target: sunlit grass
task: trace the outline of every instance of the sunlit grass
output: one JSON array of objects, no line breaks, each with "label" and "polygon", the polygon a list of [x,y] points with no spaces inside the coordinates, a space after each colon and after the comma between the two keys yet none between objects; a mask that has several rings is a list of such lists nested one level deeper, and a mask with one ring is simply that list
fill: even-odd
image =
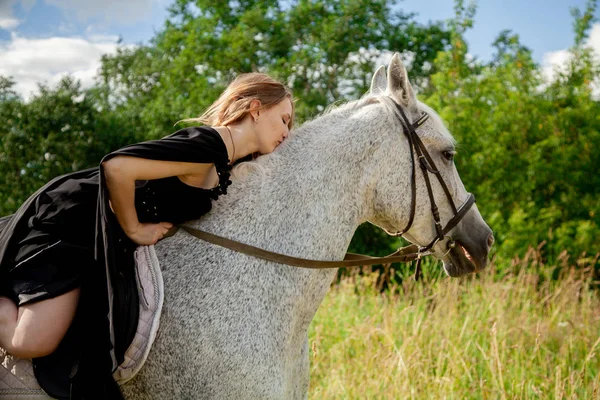
[{"label": "sunlit grass", "polygon": [[355,275],[332,287],[314,320],[309,334],[311,370],[310,399],[528,399],[532,398],[575,399],[600,399],[600,301],[598,292],[590,288],[591,279],[585,271],[565,270],[559,280],[544,279],[537,265],[535,273],[520,265],[520,272],[495,279],[493,270],[484,271],[477,277],[457,279],[444,278],[424,284],[407,279],[402,285],[380,294],[375,288],[375,275],[363,276]]}]

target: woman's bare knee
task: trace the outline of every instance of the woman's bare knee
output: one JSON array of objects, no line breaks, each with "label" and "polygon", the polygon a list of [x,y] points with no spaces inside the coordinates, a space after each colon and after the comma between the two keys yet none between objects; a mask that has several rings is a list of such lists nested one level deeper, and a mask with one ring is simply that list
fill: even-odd
[{"label": "woman's bare knee", "polygon": [[12,354],[12,340],[14,336],[14,331],[16,326],[18,315],[18,309],[15,303],[7,297],[0,297],[0,347]]},{"label": "woman's bare knee", "polygon": [[34,358],[49,355],[56,349],[66,333],[74,317],[78,302],[80,289],[77,288],[58,297],[19,307],[18,319],[9,351],[13,356],[21,358]]}]

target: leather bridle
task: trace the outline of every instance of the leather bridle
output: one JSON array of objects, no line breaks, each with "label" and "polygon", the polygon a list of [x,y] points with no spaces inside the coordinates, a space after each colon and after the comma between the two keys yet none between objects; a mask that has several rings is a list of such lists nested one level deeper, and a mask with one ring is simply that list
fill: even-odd
[{"label": "leather bridle", "polygon": [[[347,253],[343,261],[330,261],[312,260],[294,257],[272,252],[246,244],[212,234],[184,225],[173,226],[165,236],[165,238],[173,235],[180,227],[192,235],[208,242],[256,257],[292,266],[315,269],[349,267],[412,261],[417,260],[415,279],[418,280],[421,274],[420,265],[423,256],[432,254],[430,251],[435,244],[445,239],[447,233],[459,223],[475,202],[474,194],[469,193],[464,203],[457,209],[448,188],[435,164],[415,130],[419,127],[430,117],[425,112],[415,123],[411,124],[405,113],[398,103],[394,102],[401,117],[400,123],[409,142],[410,154],[412,167],[411,176],[411,208],[409,220],[405,228],[397,233],[389,233],[394,236],[402,236],[410,229],[414,221],[416,206],[416,176],[415,153],[426,184],[435,226],[436,236],[427,246],[409,245],[385,257],[374,257],[350,253]],[[446,196],[454,214],[445,227],[442,227],[430,180],[429,173],[435,174]],[[455,246],[455,242],[449,237],[448,250]]]},{"label": "leather bridle", "polygon": [[[394,101],[396,107],[403,120],[403,132],[407,138],[409,143],[411,163],[411,209],[408,223],[404,229],[390,235],[397,236],[402,236],[410,229],[414,221],[416,206],[416,177],[415,152],[426,184],[428,195],[430,200],[431,210],[433,216],[436,235],[428,245],[424,246],[419,246],[416,270],[415,275],[415,279],[419,279],[421,273],[420,268],[421,257],[428,254],[435,244],[445,239],[447,233],[458,224],[470,209],[475,202],[475,196],[469,192],[467,198],[457,210],[449,190],[444,180],[422,141],[416,133],[416,128],[420,127],[430,117],[424,111],[422,115],[415,123],[411,124],[404,111],[400,105]],[[442,227],[439,212],[432,189],[429,173],[435,174],[446,196],[454,214],[445,227]],[[455,242],[450,237],[448,243],[448,249],[455,247]]]}]

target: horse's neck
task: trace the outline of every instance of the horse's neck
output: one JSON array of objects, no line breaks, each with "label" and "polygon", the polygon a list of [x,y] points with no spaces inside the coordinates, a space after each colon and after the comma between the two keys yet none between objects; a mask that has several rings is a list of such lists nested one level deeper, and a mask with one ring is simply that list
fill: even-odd
[{"label": "horse's neck", "polygon": [[[274,153],[258,158],[257,163],[264,168],[264,173],[251,172],[245,177],[234,178],[227,195],[222,197],[215,203],[211,212],[194,224],[202,229],[268,250],[297,257],[321,260],[342,260],[357,226],[364,221],[368,206],[370,171],[378,135],[368,136],[381,127],[342,116],[328,116],[303,127]],[[247,258],[240,256],[240,263],[233,261],[222,273],[225,285],[236,285],[231,276],[252,273],[252,288],[259,293],[278,293],[284,303],[268,305],[281,318],[293,317],[289,324],[298,335],[305,331],[326,293],[337,270],[314,270],[298,268],[282,268],[266,264],[257,275],[253,266],[247,271]],[[255,259],[254,264],[265,261]],[[221,274],[218,270],[210,274]],[[238,257],[232,255],[231,261]]]},{"label": "horse's neck", "polygon": [[300,257],[327,260],[342,259],[356,228],[363,221],[368,185],[365,167],[371,161],[367,153],[373,149],[364,126],[357,126],[358,122],[340,118],[329,118],[329,123],[311,124],[302,128],[286,143],[273,154],[261,158],[260,163],[266,172],[262,178],[260,173],[251,174],[233,183],[228,194],[217,203],[202,225],[208,229],[269,250]]}]

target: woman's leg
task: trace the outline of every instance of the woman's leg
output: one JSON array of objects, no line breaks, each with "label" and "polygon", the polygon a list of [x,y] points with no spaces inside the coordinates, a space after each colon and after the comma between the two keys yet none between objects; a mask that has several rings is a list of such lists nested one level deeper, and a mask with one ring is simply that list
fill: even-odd
[{"label": "woman's leg", "polygon": [[57,297],[18,307],[9,299],[5,297],[0,297],[0,347],[4,348],[9,354],[19,358],[36,358],[51,354],[57,347],[66,333],[74,317],[81,289],[77,288]]}]

